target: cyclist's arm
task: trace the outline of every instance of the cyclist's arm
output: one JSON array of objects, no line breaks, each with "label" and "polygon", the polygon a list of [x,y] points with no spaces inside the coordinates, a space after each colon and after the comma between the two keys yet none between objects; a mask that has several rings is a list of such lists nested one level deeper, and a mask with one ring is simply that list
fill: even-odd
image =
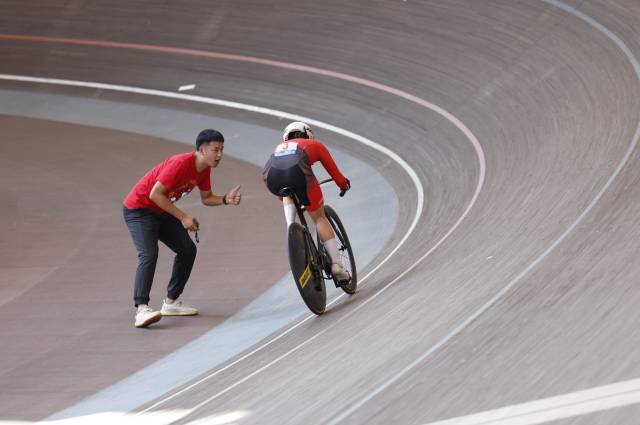
[{"label": "cyclist's arm", "polygon": [[337,185],[342,189],[347,189],[348,185],[347,180],[338,168],[327,148],[321,143],[317,141],[311,141],[305,151],[310,150],[312,151],[312,156],[318,159]]}]

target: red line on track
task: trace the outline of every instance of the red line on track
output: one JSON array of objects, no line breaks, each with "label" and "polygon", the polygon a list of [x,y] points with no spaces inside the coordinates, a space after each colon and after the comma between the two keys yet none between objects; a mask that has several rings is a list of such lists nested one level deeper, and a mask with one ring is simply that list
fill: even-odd
[{"label": "red line on track", "polygon": [[338,72],[297,64],[241,55],[216,52],[194,49],[112,41],[45,36],[18,34],[0,34],[0,40],[6,40],[56,44],[75,45],[125,49],[174,54],[251,63],[304,72],[336,78],[372,88],[395,95],[432,110],[447,117],[451,121],[457,121],[451,114],[439,107],[407,92],[369,80]]}]

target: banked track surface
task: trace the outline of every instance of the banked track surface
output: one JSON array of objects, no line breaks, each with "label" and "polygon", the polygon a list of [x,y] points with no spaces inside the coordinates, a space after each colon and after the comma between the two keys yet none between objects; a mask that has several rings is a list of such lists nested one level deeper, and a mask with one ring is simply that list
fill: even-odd
[{"label": "banked track surface", "polygon": [[[312,320],[264,350],[203,384],[160,405],[156,409],[188,409],[210,399],[180,423],[235,410],[245,412],[242,423],[425,423],[638,377],[638,295],[635,289],[637,239],[637,153],[633,151],[624,168],[595,205],[589,206],[618,168],[635,136],[639,115],[638,78],[628,58],[608,36],[569,12],[542,1],[502,1],[410,2],[277,4],[278,14],[268,14],[273,4],[224,2],[207,16],[201,3],[170,11],[158,6],[144,15],[126,14],[126,5],[82,9],[70,4],[59,13],[44,7],[35,13],[6,2],[22,19],[1,18],[7,33],[31,33],[190,47],[290,61],[365,77],[409,92],[451,111],[476,134],[486,153],[487,173],[481,197],[459,228],[432,254],[381,295],[368,302],[375,293],[412,265],[449,230],[472,196],[478,176],[477,156],[463,134],[440,116],[394,96],[324,77],[228,62],[76,46],[2,43],[3,72],[53,77],[157,87],[177,87],[186,80],[219,97],[290,110],[330,122],[394,147],[418,172],[426,191],[427,206],[418,229],[403,250],[352,300],[318,320]],[[633,25],[640,12],[632,1],[593,2],[570,3],[623,39],[632,54],[638,51],[638,35]],[[375,391],[448,335],[548,250],[588,207],[590,212],[508,294],[429,357],[379,393]],[[635,423],[639,408],[632,406],[569,419],[563,423]],[[389,165],[388,175],[405,207],[399,228],[407,225],[412,205],[410,190],[402,173]],[[323,333],[252,378],[245,378],[319,333]]]}]

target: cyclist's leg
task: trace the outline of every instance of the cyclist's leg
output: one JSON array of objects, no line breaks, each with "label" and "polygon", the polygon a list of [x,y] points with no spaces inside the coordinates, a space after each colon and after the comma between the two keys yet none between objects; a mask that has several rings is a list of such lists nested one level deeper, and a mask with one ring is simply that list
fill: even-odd
[{"label": "cyclist's leg", "polygon": [[332,263],[334,263],[342,265],[337,243],[334,231],[324,213],[323,203],[321,207],[314,211],[309,213],[315,224],[319,236],[328,253],[331,258]]},{"label": "cyclist's leg", "polygon": [[307,190],[306,192],[308,200],[308,204],[305,208],[314,222],[316,226],[319,237],[324,242],[336,237],[331,226],[324,213],[323,194],[318,182],[314,177],[307,182]]},{"label": "cyclist's leg", "polygon": [[297,213],[295,205],[290,197],[284,197],[282,199],[284,211],[287,227],[291,225],[295,220]]},{"label": "cyclist's leg", "polygon": [[347,283],[352,279],[349,271],[344,268],[341,258],[336,237],[332,227],[325,215],[322,201],[319,208],[309,212],[309,214],[314,221],[320,238],[332,262],[331,269],[333,275],[342,285]]},{"label": "cyclist's leg", "polygon": [[336,239],[333,229],[325,215],[322,192],[318,183],[314,180],[313,184],[309,184],[307,193],[310,203],[310,205],[306,207],[309,214],[315,224],[319,236],[331,258],[332,263],[338,264],[342,266]]},{"label": "cyclist's leg", "polygon": [[[297,214],[297,211],[292,199],[288,197],[282,197],[278,195],[281,189],[285,187],[291,187],[302,195],[306,190],[306,184],[304,176],[298,167],[295,166],[287,169],[280,169],[272,168],[266,173],[265,180],[268,189],[274,194],[283,202],[283,206],[287,227],[293,223]],[[304,202],[306,197],[298,196]]]},{"label": "cyclist's leg", "polygon": [[314,177],[307,185],[307,196],[309,204],[306,208],[310,216],[315,223],[318,234],[325,248],[331,259],[332,264],[331,269],[333,275],[340,283],[346,283],[350,281],[351,277],[348,271],[343,266],[341,259],[335,234],[331,225],[326,217],[324,210],[324,206],[322,192],[319,184]]},{"label": "cyclist's leg", "polygon": [[307,206],[307,211],[314,222],[319,236],[322,241],[326,242],[332,239],[335,239],[335,235],[331,226],[329,222],[324,213],[324,206],[322,202],[321,202],[319,207],[317,207],[313,210],[310,210]]}]

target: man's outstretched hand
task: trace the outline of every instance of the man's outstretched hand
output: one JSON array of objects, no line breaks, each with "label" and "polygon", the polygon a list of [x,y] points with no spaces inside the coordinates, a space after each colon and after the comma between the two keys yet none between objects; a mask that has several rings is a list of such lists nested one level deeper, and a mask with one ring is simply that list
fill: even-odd
[{"label": "man's outstretched hand", "polygon": [[225,198],[227,203],[233,205],[239,205],[241,201],[240,185],[238,185],[225,194],[224,197]]}]

